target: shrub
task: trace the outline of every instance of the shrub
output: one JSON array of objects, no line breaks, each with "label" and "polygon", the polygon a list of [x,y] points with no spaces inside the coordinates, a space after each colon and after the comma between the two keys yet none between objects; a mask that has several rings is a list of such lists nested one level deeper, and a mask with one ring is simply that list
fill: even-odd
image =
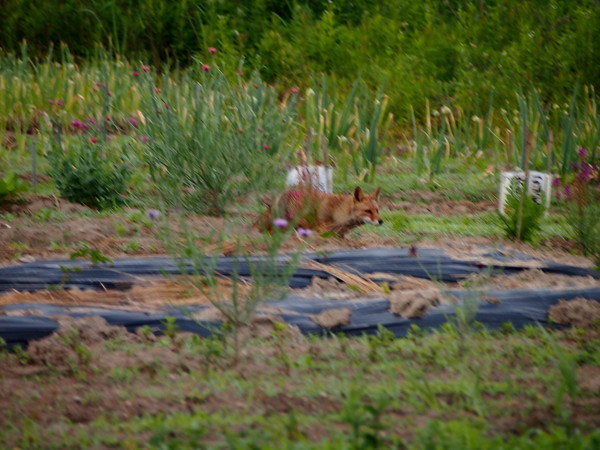
[{"label": "shrub", "polygon": [[71,139],[67,148],[63,150],[61,146],[55,143],[48,156],[50,161],[49,175],[54,181],[61,197],[73,202],[99,209],[105,209],[121,205],[126,201],[123,194],[127,191],[130,169],[113,147],[104,142],[86,142],[82,139]]},{"label": "shrub", "polygon": [[276,177],[265,176],[278,166],[281,149],[293,123],[297,93],[292,93],[280,103],[277,97],[277,90],[256,80],[250,83],[231,83],[217,69],[205,67],[201,83],[189,83],[193,90],[184,98],[181,91],[163,95],[149,88],[144,99],[149,135],[146,156],[153,182],[166,205],[172,207],[181,207],[185,210],[216,215],[223,215],[228,205],[239,196],[270,186]]},{"label": "shrub", "polygon": [[17,194],[26,190],[27,184],[19,179],[16,173],[13,172],[9,173],[0,174],[0,202]]}]

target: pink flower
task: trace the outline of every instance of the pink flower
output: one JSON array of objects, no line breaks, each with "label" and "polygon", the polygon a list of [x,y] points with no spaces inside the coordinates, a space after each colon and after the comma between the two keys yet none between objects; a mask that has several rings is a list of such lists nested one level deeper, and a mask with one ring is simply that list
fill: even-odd
[{"label": "pink flower", "polygon": [[98,139],[95,137],[91,137],[90,140],[91,143],[97,143]]},{"label": "pink flower", "polygon": [[60,100],[56,100],[55,103],[56,104],[60,106],[64,106],[64,102]]},{"label": "pink flower", "polygon": [[263,147],[265,150],[269,150],[270,148],[271,147],[267,144],[264,144]]},{"label": "pink flower", "polygon": [[153,91],[156,95],[157,94],[161,92],[161,89],[157,87],[155,87]]},{"label": "pink flower", "polygon": [[582,158],[584,158],[588,156],[588,151],[586,147],[582,147],[577,150],[577,154]]},{"label": "pink flower", "polygon": [[140,136],[140,141],[144,143],[147,143],[149,140],[149,138],[145,136]]},{"label": "pink flower", "polygon": [[47,103],[51,104],[55,104],[55,101],[51,99],[47,101],[49,102]]},{"label": "pink flower", "polygon": [[165,105],[164,105],[166,109],[169,109],[171,107],[169,105],[165,103]]},{"label": "pink flower", "polygon": [[279,228],[284,228],[288,226],[288,222],[286,219],[282,218],[277,218],[273,220],[273,225]]},{"label": "pink flower", "polygon": [[292,94],[296,94],[300,91],[296,88],[291,88],[291,90],[290,90]]},{"label": "pink flower", "polygon": [[139,72],[134,70],[133,72],[133,76],[136,77],[140,76],[139,75]]},{"label": "pink flower", "polygon": [[146,65],[142,65],[144,66],[141,66],[142,71],[147,72],[148,72],[150,71],[150,67]]},{"label": "pink flower", "polygon": [[102,88],[106,89],[107,87],[108,86],[104,83],[100,82],[95,82],[96,86]]},{"label": "pink flower", "polygon": [[128,118],[129,123],[133,126],[136,127],[138,126],[138,120],[132,117]]},{"label": "pink flower", "polygon": [[93,118],[86,118],[86,122],[91,123],[89,124],[95,125],[97,124],[96,120]]},{"label": "pink flower", "polygon": [[202,65],[201,69],[206,72],[208,72],[210,70],[210,66],[206,64]]},{"label": "pink flower", "polygon": [[208,51],[210,54],[214,54],[217,53],[217,49],[214,47],[210,47],[209,46]]},{"label": "pink flower", "polygon": [[83,122],[78,120],[73,120],[70,125],[74,128],[78,130],[85,131],[88,127],[88,125]]}]

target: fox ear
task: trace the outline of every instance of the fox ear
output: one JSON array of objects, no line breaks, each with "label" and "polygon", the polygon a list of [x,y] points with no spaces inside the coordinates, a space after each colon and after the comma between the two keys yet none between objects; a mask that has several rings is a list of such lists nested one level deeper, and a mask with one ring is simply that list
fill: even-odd
[{"label": "fox ear", "polygon": [[374,192],[370,195],[377,200],[378,200],[380,194],[381,188],[379,187],[377,187]]},{"label": "fox ear", "polygon": [[355,189],[354,193],[354,197],[355,201],[359,202],[363,201],[364,198],[364,194],[362,190],[358,185]]}]

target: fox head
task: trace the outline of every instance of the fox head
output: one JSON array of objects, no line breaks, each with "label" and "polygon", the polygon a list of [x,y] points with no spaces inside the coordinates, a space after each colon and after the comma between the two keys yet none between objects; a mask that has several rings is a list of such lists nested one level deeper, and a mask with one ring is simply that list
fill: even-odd
[{"label": "fox head", "polygon": [[381,225],[383,222],[379,214],[379,209],[378,202],[380,191],[380,187],[376,188],[372,193],[368,195],[363,192],[361,188],[357,186],[355,189],[353,196],[354,204],[354,212],[356,216],[366,224],[377,225]]}]

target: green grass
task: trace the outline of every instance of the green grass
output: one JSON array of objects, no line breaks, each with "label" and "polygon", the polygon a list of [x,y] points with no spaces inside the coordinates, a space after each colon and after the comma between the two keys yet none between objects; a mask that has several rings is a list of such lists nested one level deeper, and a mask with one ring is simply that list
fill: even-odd
[{"label": "green grass", "polygon": [[[600,438],[592,411],[598,394],[579,384],[560,399],[561,410],[553,410],[555,394],[566,381],[560,355],[569,351],[568,370],[576,372],[587,361],[589,344],[600,345],[596,334],[580,330],[548,334],[536,327],[505,333],[471,329],[462,331],[449,324],[430,334],[416,331],[405,338],[394,338],[382,330],[377,337],[287,338],[254,339],[245,343],[246,351],[235,366],[231,366],[228,352],[215,359],[206,360],[206,339],[181,337],[179,351],[169,345],[170,338],[156,344],[106,343],[106,348],[127,366],[106,371],[94,369],[99,353],[92,352],[90,366],[81,366],[80,376],[49,372],[37,393],[43,397],[54,381],[68,382],[72,390],[91,385],[104,389],[118,385],[119,402],[159,402],[170,412],[116,415],[101,403],[101,396],[86,397],[85,403],[100,408],[91,422],[71,423],[65,416],[70,399],[68,391],[59,392],[51,422],[42,424],[19,415],[16,403],[5,410],[5,417],[11,417],[15,426],[6,428],[0,439],[2,445],[70,447],[113,445],[118,442],[133,449],[151,446],[183,447],[209,445],[216,448],[351,448],[395,447],[422,448],[534,448],[542,444],[549,448],[593,448]],[[158,346],[167,358],[156,356],[151,367],[134,356],[147,350],[156,355]],[[25,404],[40,400],[21,396]],[[532,415],[544,418],[532,423]],[[117,405],[114,412],[124,410]]]},{"label": "green grass", "polygon": [[[473,215],[452,215],[448,216],[429,214],[414,214],[408,215],[401,211],[382,211],[383,226],[377,227],[369,227],[368,232],[387,237],[398,237],[403,242],[412,242],[416,239],[437,236],[453,236],[457,237],[468,236],[503,237],[504,233],[496,212],[486,212]],[[567,238],[571,235],[564,216],[551,214],[543,218],[541,231],[537,241],[557,237]],[[364,233],[368,230],[363,227],[353,233]]]}]

